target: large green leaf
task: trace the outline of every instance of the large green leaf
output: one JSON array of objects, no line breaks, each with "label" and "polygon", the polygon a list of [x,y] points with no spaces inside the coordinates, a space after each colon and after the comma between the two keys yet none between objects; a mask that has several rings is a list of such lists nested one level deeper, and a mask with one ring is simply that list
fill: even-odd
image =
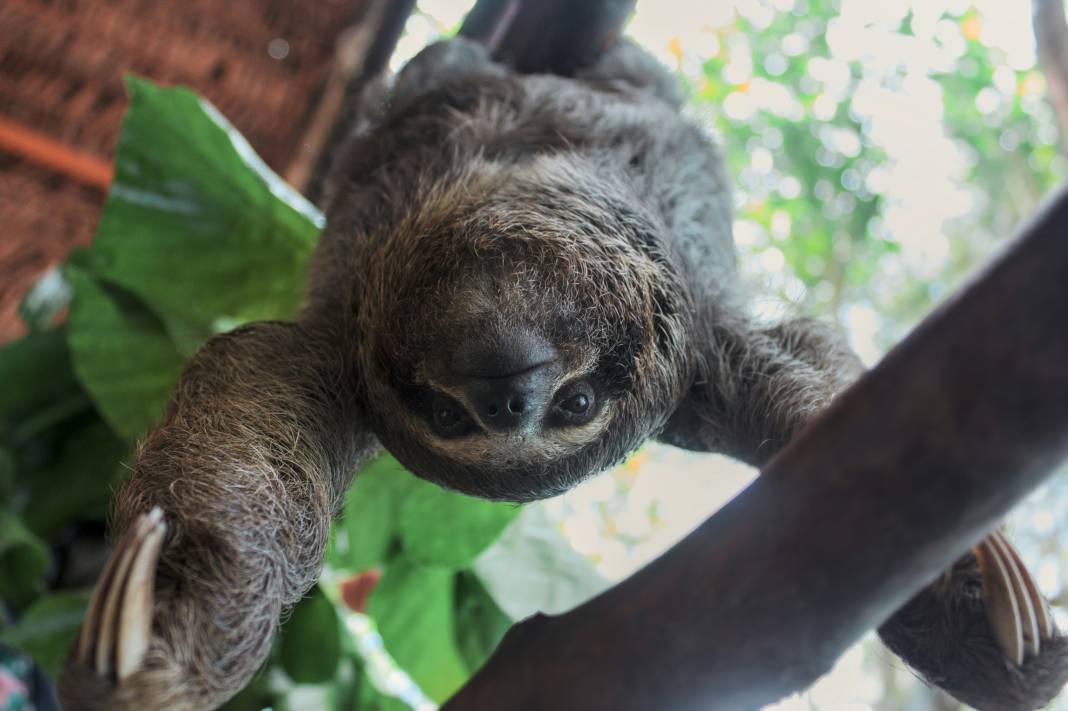
[{"label": "large green leaf", "polygon": [[48,568],[50,557],[49,553],[43,542],[39,539],[11,512],[0,509],[0,602],[20,606],[27,602],[44,587],[42,577]]},{"label": "large green leaf", "polygon": [[437,486],[417,479],[401,504],[399,532],[406,552],[416,562],[456,569],[469,565],[475,557],[492,543],[520,511],[515,505],[490,502],[443,490]]},{"label": "large green leaf", "polygon": [[270,679],[269,675],[262,673],[256,676],[244,689],[221,706],[217,711],[262,711],[277,708],[276,694],[272,691],[269,683]]},{"label": "large green leaf", "polygon": [[15,476],[16,470],[15,459],[11,451],[4,446],[0,446],[0,506],[5,506],[9,501],[13,495],[15,487]]},{"label": "large green leaf", "polygon": [[315,244],[322,216],[262,163],[248,144],[212,106],[184,88],[160,88],[142,79],[130,78],[126,81],[131,100],[118,142],[113,183],[91,251],[91,266],[97,275],[138,295],[163,321],[182,352],[189,356],[211,334],[249,320],[291,317],[301,301],[307,263]]},{"label": "large green leaf", "polygon": [[0,642],[20,649],[31,655],[40,666],[54,678],[58,674],[73,639],[82,621],[90,596],[89,592],[64,591],[45,596],[36,601],[19,620],[15,626],[0,633]]},{"label": "large green leaf", "polygon": [[574,549],[560,531],[559,525],[540,504],[524,507],[523,512],[504,532],[493,545],[479,556],[472,567],[488,593],[512,620],[518,620],[539,612],[554,614],[569,610],[608,588],[611,584],[598,573],[593,564]]},{"label": "large green leaf", "polygon": [[455,599],[456,609],[456,628],[458,645],[471,673],[477,671],[485,662],[498,645],[505,634],[512,624],[512,619],[506,615],[487,592],[477,576],[467,571],[463,571],[457,574]]},{"label": "large green leaf", "polygon": [[339,620],[334,606],[317,586],[294,609],[292,615],[283,627],[281,642],[281,661],[289,677],[295,682],[305,684],[323,683],[333,678],[339,663],[341,646]]},{"label": "large green leaf", "polygon": [[337,567],[354,571],[362,571],[383,564],[396,536],[400,506],[406,493],[415,485],[415,477],[405,470],[391,455],[380,455],[359,472],[348,494],[330,560]]},{"label": "large green leaf", "polygon": [[86,519],[104,520],[109,494],[127,471],[119,462],[130,450],[129,444],[116,436],[104,422],[94,418],[66,436],[60,445],[58,455],[53,463],[24,475],[19,483],[29,497],[21,513],[22,519],[31,530],[42,536],[53,535],[65,524],[73,520]]},{"label": "large green leaf", "polygon": [[422,567],[399,559],[388,568],[370,600],[369,613],[376,621],[386,648],[400,667],[406,671],[428,696],[440,702],[451,695],[464,683],[468,675],[466,665],[456,643],[453,604],[455,575],[446,569]]},{"label": "large green leaf", "polygon": [[71,369],[70,356],[66,342],[66,332],[62,329],[55,329],[46,332],[34,333],[5,345],[0,350],[0,427],[7,420],[26,415],[77,395],[82,391]]},{"label": "large green leaf", "polygon": [[129,293],[105,285],[81,267],[69,263],[66,273],[74,292],[68,323],[68,340],[76,374],[109,424],[121,435],[132,439],[142,434],[161,417],[171,389],[185,361],[165,331],[161,322]]},{"label": "large green leaf", "polygon": [[351,708],[355,711],[411,711],[411,707],[399,699],[387,696],[377,690],[365,673],[356,692],[355,704]]}]

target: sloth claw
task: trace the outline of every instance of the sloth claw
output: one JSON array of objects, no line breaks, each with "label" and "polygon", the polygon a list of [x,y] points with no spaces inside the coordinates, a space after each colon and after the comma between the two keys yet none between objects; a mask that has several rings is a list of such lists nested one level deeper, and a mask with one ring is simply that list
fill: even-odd
[{"label": "sloth claw", "polygon": [[1048,641],[1057,634],[1048,605],[1016,550],[1000,531],[995,531],[974,548],[974,552],[978,561],[982,584],[983,599],[994,636],[1006,657],[1018,667],[1023,665],[1026,659],[1039,656],[1043,641]]},{"label": "sloth claw", "polygon": [[155,572],[166,529],[161,510],[157,507],[139,517],[121,538],[102,572],[92,597],[74,652],[75,662],[103,677],[112,678],[120,685],[140,668],[148,650],[151,633]]},{"label": "sloth claw", "polygon": [[1016,550],[999,530],[994,532],[957,561],[944,575],[919,592],[879,628],[879,634],[888,647],[930,683],[938,686],[967,705],[990,711],[1023,711],[1045,707],[1060,693],[1068,679],[1068,639],[1056,628],[1050,609]]}]

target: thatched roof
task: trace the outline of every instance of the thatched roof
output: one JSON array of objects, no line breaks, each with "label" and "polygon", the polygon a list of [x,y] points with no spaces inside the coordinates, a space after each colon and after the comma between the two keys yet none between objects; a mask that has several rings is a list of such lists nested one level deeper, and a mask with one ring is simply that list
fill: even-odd
[{"label": "thatched roof", "polygon": [[130,71],[167,84],[187,84],[209,98],[242,131],[269,165],[282,173],[300,141],[329,72],[339,34],[361,14],[365,0],[268,0],[159,2],[155,0],[111,0],[105,3],[80,0],[4,0],[0,5],[0,287],[0,342],[22,333],[15,311],[22,294],[43,271],[64,257],[73,245],[89,243],[104,196],[107,170],[126,103],[121,78]]}]

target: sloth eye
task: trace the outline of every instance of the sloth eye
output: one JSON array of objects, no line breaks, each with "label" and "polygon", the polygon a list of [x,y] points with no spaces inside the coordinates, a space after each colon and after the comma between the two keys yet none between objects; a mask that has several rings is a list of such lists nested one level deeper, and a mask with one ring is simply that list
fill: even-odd
[{"label": "sloth eye", "polygon": [[458,408],[447,403],[435,405],[433,414],[435,424],[442,429],[451,429],[457,425],[461,419],[461,415]]},{"label": "sloth eye", "polygon": [[579,382],[566,388],[556,400],[553,410],[556,422],[561,425],[577,425],[584,424],[589,421],[593,414],[595,397],[592,389],[586,382]]},{"label": "sloth eye", "polygon": [[561,403],[560,407],[565,410],[573,414],[578,415],[584,414],[589,408],[590,404],[589,397],[583,393],[578,393],[570,397]]},{"label": "sloth eye", "polygon": [[464,411],[458,404],[447,398],[440,396],[434,399],[431,411],[433,423],[439,434],[446,435],[459,435],[467,422]]},{"label": "sloth eye", "polygon": [[434,416],[436,424],[440,427],[447,429],[456,425],[460,419],[460,415],[457,409],[447,405],[445,405],[435,409]]}]

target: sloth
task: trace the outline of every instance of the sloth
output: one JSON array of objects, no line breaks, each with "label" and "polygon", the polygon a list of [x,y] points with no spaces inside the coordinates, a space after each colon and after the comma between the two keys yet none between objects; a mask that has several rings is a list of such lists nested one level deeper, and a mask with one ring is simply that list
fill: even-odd
[{"label": "sloth", "polygon": [[[184,369],[160,426],[141,443],[131,477],[115,497],[112,526],[120,533],[59,683],[67,709],[203,709],[220,704],[245,685],[266,658],[280,615],[316,581],[332,517],[359,466],[383,446],[415,474],[449,489],[495,500],[526,502],[552,496],[619,462],[649,438],[697,451],[718,451],[760,467],[863,371],[860,362],[834,331],[812,320],[756,321],[740,283],[731,231],[732,193],[715,143],[681,112],[681,88],[651,57],[624,40],[574,77],[516,74],[469,40],[454,39],[428,47],[401,72],[376,115],[355,131],[335,160],[325,230],[312,265],[305,306],[298,321],[253,323],[212,338]],[[1001,534],[996,532],[892,617],[880,631],[888,645],[934,683],[981,709],[1033,709],[1057,694],[1067,674],[1066,646],[1026,568]]]}]

